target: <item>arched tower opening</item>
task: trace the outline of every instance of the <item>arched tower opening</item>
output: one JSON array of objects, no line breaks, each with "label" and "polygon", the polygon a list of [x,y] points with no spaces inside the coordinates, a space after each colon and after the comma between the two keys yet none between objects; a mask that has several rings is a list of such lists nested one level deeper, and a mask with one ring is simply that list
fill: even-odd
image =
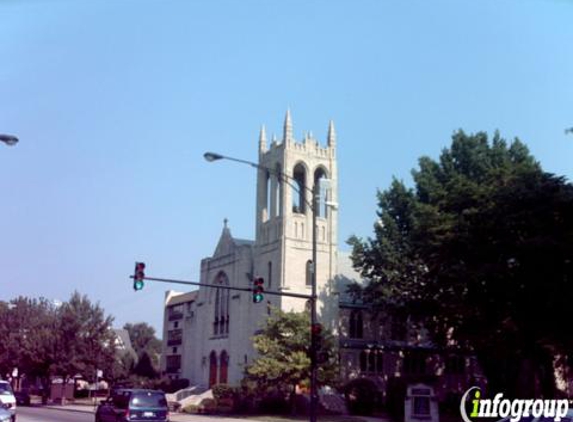
[{"label": "arched tower opening", "polygon": [[304,166],[299,162],[293,169],[293,181],[294,185],[292,191],[292,209],[293,213],[300,214],[306,214],[306,206],[305,195],[307,187],[306,184],[306,170]]},{"label": "arched tower opening", "polygon": [[322,167],[318,167],[314,173],[314,184],[318,187],[317,210],[317,216],[323,218],[327,218],[327,209],[328,193],[329,189],[326,183],[321,183],[321,179],[327,180],[328,176],[326,170]]}]

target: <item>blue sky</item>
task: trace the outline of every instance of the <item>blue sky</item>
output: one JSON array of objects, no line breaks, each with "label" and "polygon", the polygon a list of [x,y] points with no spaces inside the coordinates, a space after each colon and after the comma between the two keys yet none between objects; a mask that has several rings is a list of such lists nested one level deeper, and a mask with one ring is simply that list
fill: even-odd
[{"label": "blue sky", "polygon": [[136,259],[147,262],[147,275],[198,280],[200,259],[213,253],[226,217],[235,237],[254,237],[255,171],[232,162],[206,163],[201,156],[207,150],[256,161],[259,126],[265,123],[268,134],[281,134],[285,110],[291,107],[295,138],[310,130],[324,142],[329,119],[334,119],[338,136],[340,244],[352,234],[370,236],[375,217],[377,189],[387,188],[393,175],[410,182],[410,172],[421,155],[436,157],[459,127],[468,132],[500,130],[503,137],[522,139],[547,171],[573,177],[573,135],[566,136],[563,129],[573,126],[573,2],[560,0],[421,1],[138,1],[7,0],[0,2],[0,132],[15,134],[22,140],[16,147],[0,147],[0,300],[25,295],[66,300],[75,289],[97,301],[116,318],[116,326],[141,320],[161,328],[163,296],[169,285],[153,284],[134,294],[129,277]]}]

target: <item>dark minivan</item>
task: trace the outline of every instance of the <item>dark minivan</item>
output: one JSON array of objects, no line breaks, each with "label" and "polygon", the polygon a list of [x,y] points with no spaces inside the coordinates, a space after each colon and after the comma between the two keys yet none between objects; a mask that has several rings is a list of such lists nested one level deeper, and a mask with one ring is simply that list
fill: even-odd
[{"label": "dark minivan", "polygon": [[141,389],[120,389],[112,391],[109,398],[100,402],[95,415],[95,422],[126,422],[130,421],[153,422],[169,422],[168,408],[165,394],[161,391]]}]

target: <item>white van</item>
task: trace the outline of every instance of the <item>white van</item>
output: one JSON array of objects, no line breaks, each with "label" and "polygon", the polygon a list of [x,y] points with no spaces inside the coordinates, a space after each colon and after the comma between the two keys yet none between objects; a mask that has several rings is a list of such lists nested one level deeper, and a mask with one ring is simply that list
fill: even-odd
[{"label": "white van", "polygon": [[12,422],[16,422],[16,399],[13,393],[12,387],[8,381],[0,380],[0,405],[8,411],[12,415],[11,418]]}]

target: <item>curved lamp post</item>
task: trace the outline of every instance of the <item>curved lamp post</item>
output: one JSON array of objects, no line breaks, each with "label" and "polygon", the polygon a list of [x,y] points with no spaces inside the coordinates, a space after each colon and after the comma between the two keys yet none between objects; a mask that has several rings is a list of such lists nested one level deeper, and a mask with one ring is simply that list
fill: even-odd
[{"label": "curved lamp post", "polygon": [[6,145],[11,146],[15,145],[19,141],[17,137],[15,136],[4,134],[0,134],[0,141],[5,143]]},{"label": "curved lamp post", "polygon": [[[310,356],[311,363],[310,386],[310,422],[316,422],[317,418],[318,395],[317,391],[317,335],[315,328],[317,325],[317,312],[316,308],[317,292],[316,264],[317,260],[317,219],[319,188],[319,182],[315,181],[312,190],[304,187],[307,190],[312,192],[312,204],[303,198],[305,202],[312,210],[313,227],[312,234],[312,253],[311,304],[311,327],[310,331],[311,335]],[[211,162],[224,159],[248,165],[255,168],[266,171],[279,177],[279,180],[283,181],[289,185],[300,193],[300,186],[289,183],[289,180],[298,183],[292,177],[284,173],[253,162],[226,156],[212,152],[207,152],[203,155],[206,161]],[[336,207],[338,204],[326,202],[328,206]]]}]

